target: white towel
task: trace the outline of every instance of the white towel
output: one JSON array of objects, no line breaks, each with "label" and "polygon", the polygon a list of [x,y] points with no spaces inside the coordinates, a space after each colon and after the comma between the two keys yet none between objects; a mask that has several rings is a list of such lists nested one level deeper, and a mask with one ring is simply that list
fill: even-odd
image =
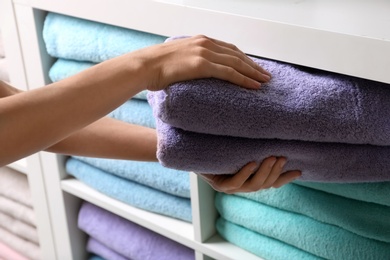
[{"label": "white towel", "polygon": [[25,205],[29,207],[33,208],[33,204],[29,186],[28,183],[27,176],[21,173],[7,167],[0,167],[0,195],[9,198]]},{"label": "white towel", "polygon": [[0,212],[2,212],[14,218],[24,222],[32,226],[36,227],[35,213],[34,212],[32,208],[20,203],[8,198],[1,195],[0,196]]},{"label": "white towel", "polygon": [[41,255],[40,249],[37,245],[33,243],[23,239],[8,231],[0,227],[0,241],[21,254],[31,260],[42,260]]},{"label": "white towel", "polygon": [[36,228],[12,217],[8,215],[1,212],[0,213],[0,227],[20,237],[21,238],[29,241],[32,242],[38,246],[39,242],[38,234]]}]

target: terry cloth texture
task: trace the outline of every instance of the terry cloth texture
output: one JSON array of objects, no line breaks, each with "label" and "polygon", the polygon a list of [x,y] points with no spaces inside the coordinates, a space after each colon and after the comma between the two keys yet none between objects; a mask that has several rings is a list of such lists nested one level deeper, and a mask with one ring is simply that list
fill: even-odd
[{"label": "terry cloth texture", "polygon": [[390,125],[389,121],[390,101],[390,86],[386,84],[301,67],[279,62],[256,58],[251,58],[272,74],[272,79],[259,90],[250,90],[242,88],[226,81],[210,78],[175,83],[164,90],[148,93],[148,98],[153,100],[152,104],[156,117],[169,125],[189,131],[217,135],[251,138],[294,140],[359,144],[390,145]]},{"label": "terry cloth texture", "polygon": [[46,46],[47,51],[51,56],[61,58],[75,60],[86,61],[98,63],[121,55],[133,51],[146,47],[164,42],[166,37],[161,36],[124,28],[77,18],[54,13],[48,13],[44,22],[43,32],[43,36]]},{"label": "terry cloth texture", "polygon": [[24,239],[16,235],[1,227],[0,228],[0,242],[7,245],[8,246],[20,254],[31,260],[40,260],[41,258],[41,254],[40,249],[38,245],[30,241]]},{"label": "terry cloth texture", "polygon": [[87,251],[95,254],[102,257],[106,260],[129,260],[129,259],[121,255],[120,254],[101,243],[92,237],[88,237],[87,247]]},{"label": "terry cloth texture", "polygon": [[193,250],[152,231],[127,220],[123,218],[89,203],[84,202],[79,212],[78,223],[79,228],[98,241],[126,258],[137,260],[150,260],[157,259],[161,260],[182,259],[194,259],[194,252]]},{"label": "terry cloth texture", "polygon": [[186,221],[191,223],[192,216],[190,199],[176,196],[133,182],[106,172],[74,158],[69,158],[66,163],[66,168],[67,172],[87,185],[108,196],[138,208],[172,217]]},{"label": "terry cloth texture", "polygon": [[123,160],[103,159],[84,157],[73,157],[79,160],[89,164],[104,171],[134,182],[159,190],[179,197],[190,198],[190,188],[189,173],[170,169],[162,166],[156,162],[146,162]]},{"label": "terry cloth texture", "polygon": [[231,243],[265,259],[280,260],[286,260],[287,255],[289,260],[318,260],[323,259],[278,240],[261,234],[248,229],[241,226],[228,221],[221,217],[219,217],[216,224],[216,228],[221,236]]},{"label": "terry cloth texture", "polygon": [[352,232],[361,236],[390,243],[390,207],[347,198],[305,187],[291,183],[277,189],[268,189],[250,193],[237,193],[236,195],[279,209],[307,216],[318,221],[336,226]]},{"label": "terry cloth texture", "polygon": [[390,243],[387,243],[357,235],[339,227],[318,221],[306,216],[268,206],[258,202],[234,195],[230,195],[217,193],[216,200],[216,207],[221,216],[225,219],[231,222],[258,233],[278,240],[312,254],[327,259],[344,259],[348,260],[365,259],[387,259],[390,255]]},{"label": "terry cloth texture", "polygon": [[299,180],[318,182],[363,182],[390,181],[389,169],[390,163],[390,146],[357,145],[333,143],[320,143],[271,139],[254,139],[203,134],[182,130],[168,125],[157,119],[158,148],[157,156],[161,164],[167,167],[187,171],[192,171],[202,173],[225,174],[235,173],[243,166],[251,161],[261,162],[265,158],[272,156],[284,156],[288,158],[284,170],[302,170],[302,175]]}]

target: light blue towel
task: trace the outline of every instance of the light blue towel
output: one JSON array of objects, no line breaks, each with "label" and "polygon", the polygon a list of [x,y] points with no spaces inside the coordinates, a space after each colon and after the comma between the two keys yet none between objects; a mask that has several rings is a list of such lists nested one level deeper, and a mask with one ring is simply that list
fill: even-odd
[{"label": "light blue towel", "polygon": [[282,210],[234,195],[230,195],[219,193],[216,196],[216,207],[222,217],[229,221],[266,236],[274,238],[310,253],[327,259],[346,260],[389,259],[390,253],[390,244],[360,236],[341,228],[328,224],[323,223],[306,216]]},{"label": "light blue towel", "polygon": [[155,120],[152,114],[152,110],[147,101],[138,99],[130,99],[113,111],[107,116],[129,123],[139,125],[151,128],[155,128],[156,126]]},{"label": "light blue towel", "polygon": [[81,157],[73,157],[87,163],[108,173],[111,173],[118,176],[144,185],[180,197],[190,198],[190,188],[189,173],[187,172],[179,171],[163,167],[158,162],[146,162],[122,160]]},{"label": "light blue towel", "polygon": [[[93,66],[97,64],[95,63],[83,61],[79,61],[63,59],[58,59],[52,66],[49,71],[49,75],[50,79],[54,82],[65,79]],[[134,98],[145,100],[147,99],[147,90],[145,90],[140,92],[133,97]]]},{"label": "light blue towel", "polygon": [[69,158],[66,163],[66,168],[67,172],[89,186],[106,195],[133,206],[149,211],[165,215],[186,221],[191,223],[191,208],[190,199],[174,196],[125,179],[113,175],[73,158]]},{"label": "light blue towel", "polygon": [[390,243],[390,207],[385,206],[378,204],[365,202],[334,195],[317,190],[308,188],[293,184],[287,184],[280,188],[276,189],[268,189],[250,193],[238,193],[236,195],[262,203],[273,207],[307,216],[319,221],[337,226],[362,236]]},{"label": "light blue towel", "polygon": [[54,13],[48,13],[44,22],[43,32],[43,36],[46,46],[47,51],[51,56],[55,57],[75,60],[88,61],[98,63],[121,55],[133,51],[146,47],[164,42],[166,37],[128,29],[86,20]]},{"label": "light blue towel", "polygon": [[364,183],[344,183],[346,184],[338,183],[326,183],[310,182],[296,181],[293,183],[303,186],[333,194],[362,201],[375,203],[383,205],[390,206],[390,182]]},{"label": "light blue towel", "polygon": [[272,260],[318,260],[323,259],[304,251],[275,239],[265,236],[228,221],[221,217],[217,220],[216,227],[220,235],[229,242],[250,252],[265,259]]}]

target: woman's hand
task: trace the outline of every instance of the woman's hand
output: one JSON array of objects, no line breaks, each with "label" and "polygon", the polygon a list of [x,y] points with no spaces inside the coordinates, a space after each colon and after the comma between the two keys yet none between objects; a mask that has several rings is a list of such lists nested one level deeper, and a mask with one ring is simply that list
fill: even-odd
[{"label": "woman's hand", "polygon": [[293,171],[283,172],[283,167],[286,162],[286,158],[282,157],[278,158],[274,157],[268,157],[259,166],[254,162],[249,163],[234,175],[224,175],[202,174],[198,174],[217,191],[229,194],[240,192],[252,192],[273,187],[276,188],[280,187],[301,176],[301,171]]},{"label": "woman's hand", "polygon": [[142,66],[145,70],[151,72],[146,74],[148,77],[147,89],[152,90],[160,90],[175,82],[201,78],[208,78],[213,77],[228,81],[243,87],[251,89],[258,89],[260,86],[260,82],[266,82],[270,80],[270,74],[258,65],[235,46],[231,44],[204,36],[199,35],[193,37],[183,38],[174,40],[161,44],[146,48],[132,54],[131,59],[138,57],[144,65]]}]

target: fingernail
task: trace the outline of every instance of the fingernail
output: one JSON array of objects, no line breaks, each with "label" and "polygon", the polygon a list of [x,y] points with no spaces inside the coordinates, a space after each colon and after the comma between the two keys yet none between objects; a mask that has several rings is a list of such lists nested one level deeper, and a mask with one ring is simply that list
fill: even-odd
[{"label": "fingernail", "polygon": [[272,168],[273,167],[277,160],[275,157],[270,163],[270,168]]}]

